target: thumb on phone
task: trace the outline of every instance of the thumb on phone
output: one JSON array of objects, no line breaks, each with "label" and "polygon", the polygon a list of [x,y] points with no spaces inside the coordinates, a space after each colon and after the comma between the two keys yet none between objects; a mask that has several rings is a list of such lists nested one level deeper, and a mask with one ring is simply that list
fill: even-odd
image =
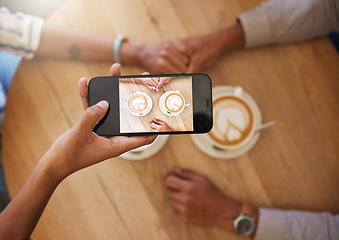
[{"label": "thumb on phone", "polygon": [[103,100],[92,106],[87,108],[78,123],[78,127],[83,131],[92,131],[95,126],[104,116],[108,109],[109,105],[107,101]]}]

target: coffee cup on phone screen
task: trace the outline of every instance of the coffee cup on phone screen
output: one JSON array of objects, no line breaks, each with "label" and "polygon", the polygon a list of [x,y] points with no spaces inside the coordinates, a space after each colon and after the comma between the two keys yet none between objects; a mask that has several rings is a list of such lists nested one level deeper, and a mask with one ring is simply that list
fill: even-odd
[{"label": "coffee cup on phone screen", "polygon": [[127,100],[127,107],[130,113],[136,116],[144,116],[148,114],[151,111],[153,103],[151,98],[147,93],[139,91],[135,92],[136,93],[131,94]]},{"label": "coffee cup on phone screen", "polygon": [[185,107],[189,106],[190,104],[185,104],[185,99],[179,91],[167,91],[160,97],[159,101],[159,105],[160,109],[165,115],[170,116],[176,116],[180,114],[181,114]]}]

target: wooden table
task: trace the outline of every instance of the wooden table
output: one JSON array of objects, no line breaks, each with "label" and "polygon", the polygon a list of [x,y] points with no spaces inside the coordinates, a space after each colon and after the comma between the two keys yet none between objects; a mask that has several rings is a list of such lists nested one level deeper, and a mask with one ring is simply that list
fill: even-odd
[{"label": "wooden table", "polygon": [[[128,161],[118,158],[109,160],[74,174],[66,179],[56,190],[32,236],[33,239],[154,239],[158,240],[191,239],[237,239],[234,235],[221,230],[188,225],[181,222],[169,205],[165,192],[164,179],[174,166],[188,168],[208,175],[228,196],[260,206],[339,212],[339,81],[339,57],[327,38],[323,38],[302,43],[236,51],[223,56],[215,65],[206,71],[210,76],[214,85],[240,85],[256,99],[261,109],[264,121],[276,119],[277,125],[262,134],[256,146],[247,154],[232,160],[216,160],[202,153],[193,143],[190,136],[171,136],[165,148],[155,156],[143,161]],[[3,128],[3,162],[11,197],[17,193],[39,160],[56,138],[75,124],[83,112],[77,86],[79,78],[108,74],[111,63],[79,62],[40,59],[22,62],[10,89]],[[261,1],[193,1],[165,0],[161,1],[135,0],[69,0],[49,18],[49,22],[76,27],[113,36],[120,33],[148,44],[154,44],[164,39],[183,37],[210,32],[230,25],[238,14],[256,5]],[[122,74],[139,74],[144,70],[124,66]]]}]

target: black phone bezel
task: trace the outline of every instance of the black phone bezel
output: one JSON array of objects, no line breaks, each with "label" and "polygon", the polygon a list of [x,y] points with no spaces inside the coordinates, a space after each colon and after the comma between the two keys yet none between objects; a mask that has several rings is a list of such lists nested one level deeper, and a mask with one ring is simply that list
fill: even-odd
[{"label": "black phone bezel", "polygon": [[[100,76],[92,78],[89,82],[88,87],[88,98],[89,106],[91,106],[102,100],[108,101],[109,105],[109,109],[105,115],[94,128],[93,131],[102,136],[133,136],[156,135],[190,134],[200,134],[209,132],[212,128],[213,124],[212,86],[211,79],[207,74],[201,73],[196,73],[192,74],[176,74],[144,75],[105,76]],[[193,122],[194,130],[192,131],[156,132],[121,133],[120,132],[120,121],[119,98],[119,79],[124,78],[159,77],[179,77],[192,76],[192,86],[193,108]],[[110,114],[111,112],[115,112],[115,114]]]}]

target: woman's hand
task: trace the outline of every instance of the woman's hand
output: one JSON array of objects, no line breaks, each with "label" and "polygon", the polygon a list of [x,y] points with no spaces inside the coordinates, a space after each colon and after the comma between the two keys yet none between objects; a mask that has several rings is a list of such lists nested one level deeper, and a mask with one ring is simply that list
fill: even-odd
[{"label": "woman's hand", "polygon": [[[154,92],[160,91],[157,88],[157,87],[159,83],[160,78],[158,77],[150,77],[148,78],[135,78],[136,83],[139,83],[144,85],[150,90]],[[150,73],[146,72],[141,75],[150,75],[148,74]]]},{"label": "woman's hand", "polygon": [[[50,149],[45,155],[43,159],[49,163],[53,174],[59,178],[62,179],[76,171],[100,162],[106,159],[118,156],[125,152],[143,145],[151,143],[156,137],[154,136],[127,137],[123,136],[117,136],[108,138],[100,136],[93,132],[93,128],[102,118],[105,114],[108,108],[108,104],[107,101],[102,101],[88,108],[88,88],[86,79],[82,78],[79,82],[79,91],[85,111],[83,115],[76,125],[58,138]],[[111,68],[110,75],[120,75],[120,64],[114,64]]]}]

